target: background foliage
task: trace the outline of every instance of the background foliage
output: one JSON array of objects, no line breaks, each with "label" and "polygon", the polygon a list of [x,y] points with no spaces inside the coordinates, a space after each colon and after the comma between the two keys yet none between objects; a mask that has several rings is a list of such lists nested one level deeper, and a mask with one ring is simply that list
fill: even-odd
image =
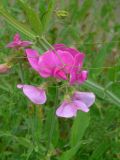
[{"label": "background foliage", "polygon": [[[8,56],[15,55],[14,51],[6,48],[6,44],[10,41],[16,32],[20,32],[23,39],[26,39],[36,41],[35,37],[44,35],[50,44],[59,43],[64,43],[69,46],[75,47],[81,51],[86,53],[85,67],[89,70],[89,79],[85,85],[76,87],[77,90],[82,90],[93,91],[97,97],[95,105],[91,108],[90,113],[84,113],[80,112],[75,119],[59,119],[55,116],[53,120],[54,110],[54,106],[58,106],[62,98],[63,87],[59,86],[60,91],[59,95],[55,95],[57,92],[54,86],[49,85],[48,90],[48,102],[43,106],[37,107],[30,103],[18,89],[17,91],[16,84],[21,83],[21,73],[17,62],[13,67],[9,74],[5,75],[0,75],[0,159],[3,160],[43,160],[95,160],[116,160],[120,159],[120,77],[120,31],[119,12],[120,0],[107,0],[103,1],[89,0],[72,0],[68,1],[42,0],[16,0],[2,0],[0,3],[0,12],[1,16],[0,23],[0,62],[2,63],[10,57]],[[19,62],[23,63],[24,71],[24,82],[30,84],[41,84],[44,80],[39,77],[29,66],[25,59],[19,58]],[[34,47],[39,49],[40,54],[47,44],[40,46],[37,42]],[[57,101],[55,105],[54,100],[56,96]],[[54,127],[50,126],[54,123]]]}]

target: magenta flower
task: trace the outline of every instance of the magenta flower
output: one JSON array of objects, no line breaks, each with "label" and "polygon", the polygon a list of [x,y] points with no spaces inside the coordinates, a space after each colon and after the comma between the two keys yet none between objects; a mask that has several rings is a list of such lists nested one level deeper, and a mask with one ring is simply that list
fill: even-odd
[{"label": "magenta flower", "polygon": [[32,44],[32,42],[28,41],[22,41],[19,34],[18,33],[16,34],[15,35],[13,39],[13,42],[11,42],[6,46],[9,48],[14,48],[19,49],[21,47],[26,47]]},{"label": "magenta flower", "polygon": [[85,56],[84,54],[73,48],[68,48],[63,44],[58,44],[54,45],[54,46],[57,52],[57,50],[67,51],[73,56],[74,60],[72,67],[70,71],[70,84],[72,85],[78,83],[76,84],[81,84],[86,80],[88,75],[88,71],[84,70],[81,70]]},{"label": "magenta flower", "polygon": [[[50,50],[46,52],[42,55],[40,56],[36,50],[28,49],[26,49],[26,53],[28,58],[28,60],[34,70],[35,69],[40,75],[41,76],[45,78],[52,77],[53,77],[65,80],[67,79],[66,74],[67,73],[69,73],[74,60],[73,59],[72,55],[69,52],[65,51],[57,51],[57,54]],[[65,63],[65,67],[64,65]]]},{"label": "magenta flower", "polygon": [[38,104],[44,104],[46,101],[46,95],[44,90],[38,87],[37,87],[30,85],[22,84],[18,84],[17,87],[18,88],[23,90],[23,92],[33,103]]},{"label": "magenta flower", "polygon": [[53,46],[54,48],[54,50],[49,50],[41,55],[35,50],[31,49],[26,49],[26,53],[28,58],[28,60],[33,69],[35,69],[40,75],[41,76],[45,78],[52,77],[64,80],[67,80],[69,77],[70,83],[71,85],[76,83],[81,84],[87,79],[87,72],[86,70],[82,70],[82,67],[84,59],[84,54],[80,52],[73,48],[68,48],[63,44],[57,44]]},{"label": "magenta flower", "polygon": [[80,110],[84,112],[88,112],[90,107],[95,101],[95,95],[91,92],[75,92],[71,98],[70,101],[65,100],[56,111],[56,115],[60,117],[71,118],[71,117],[75,117],[77,113],[78,110]]}]

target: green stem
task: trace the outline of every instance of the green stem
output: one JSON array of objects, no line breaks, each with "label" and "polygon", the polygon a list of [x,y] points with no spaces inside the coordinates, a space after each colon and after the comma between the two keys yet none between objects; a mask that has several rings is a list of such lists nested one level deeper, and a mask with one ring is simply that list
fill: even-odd
[{"label": "green stem", "polygon": [[119,96],[118,98],[115,94],[108,90],[106,90],[101,86],[89,80],[87,80],[85,84],[83,86],[88,89],[89,89],[94,92],[97,96],[103,99],[105,99],[109,101],[117,106],[119,106],[120,108],[120,101]]},{"label": "green stem", "polygon": [[46,52],[49,48],[47,45],[46,47],[46,45],[40,37],[39,36],[38,42],[40,45],[41,46],[45,49]]},{"label": "green stem", "polygon": [[36,39],[35,38],[36,35],[27,27],[20,23],[9,14],[3,7],[4,6],[0,6],[0,13],[8,23],[12,25],[12,26],[23,33],[27,36],[32,39]]},{"label": "green stem", "polygon": [[41,39],[48,47],[48,48],[52,48],[50,49],[54,50],[54,48],[46,39],[46,38],[42,36]]},{"label": "green stem", "polygon": [[47,155],[49,151],[51,142],[52,140],[53,133],[55,125],[55,120],[56,118],[55,113],[57,104],[58,100],[57,102],[58,98],[58,88],[56,85],[56,99],[53,110],[51,123],[49,135],[48,140],[48,142],[46,154]]},{"label": "green stem", "polygon": [[19,62],[19,72],[20,78],[22,83],[24,84],[24,74],[23,67],[21,62]]}]

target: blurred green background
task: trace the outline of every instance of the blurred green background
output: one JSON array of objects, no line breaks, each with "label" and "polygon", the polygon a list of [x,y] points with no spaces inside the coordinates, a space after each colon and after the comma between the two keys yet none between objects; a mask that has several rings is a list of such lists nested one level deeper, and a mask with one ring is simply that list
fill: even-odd
[{"label": "blurred green background", "polygon": [[[44,34],[47,40],[52,44],[59,43],[63,43],[70,47],[74,47],[86,54],[85,64],[84,65],[89,71],[89,79],[88,83],[82,86],[77,86],[76,89],[81,90],[94,91],[97,97],[95,105],[91,107],[89,118],[80,112],[76,119],[77,120],[55,118],[53,134],[48,153],[46,155],[47,145],[50,138],[50,127],[52,122],[53,108],[56,92],[54,87],[50,86],[49,87],[47,95],[49,100],[44,106],[37,108],[32,104],[27,99],[16,87],[16,84],[21,83],[21,73],[19,69],[19,65],[16,63],[8,74],[4,74],[0,75],[0,160],[70,160],[120,160],[120,102],[120,76],[120,18],[119,16],[120,0],[60,0],[23,0],[1,0],[0,5],[2,4],[7,11],[17,20],[31,29],[31,31],[37,35],[39,35],[39,28],[34,20],[28,16],[24,3],[33,9],[39,16],[43,25]],[[3,63],[10,57],[15,54],[13,50],[6,48],[6,44],[12,40],[13,36],[16,32],[20,33],[23,39],[31,40],[31,38],[21,32],[5,21],[4,17],[1,13],[0,20],[0,62]],[[17,57],[22,64],[23,62],[25,83],[38,85],[47,80],[45,80],[40,78],[29,66],[25,59]],[[58,103],[63,99],[62,91],[58,98]],[[71,146],[73,136],[76,140],[78,142]],[[106,97],[106,95],[111,95],[111,92],[114,97],[114,102],[112,101],[111,96]],[[49,12],[49,22],[45,17]]]}]

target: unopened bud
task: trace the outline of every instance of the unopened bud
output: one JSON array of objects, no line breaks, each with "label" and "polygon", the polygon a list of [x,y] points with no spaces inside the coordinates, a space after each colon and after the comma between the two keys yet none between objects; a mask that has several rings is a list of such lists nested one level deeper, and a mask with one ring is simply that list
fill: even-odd
[{"label": "unopened bud", "polygon": [[0,75],[2,73],[6,73],[10,70],[10,66],[8,66],[5,62],[4,64],[0,64]]}]

